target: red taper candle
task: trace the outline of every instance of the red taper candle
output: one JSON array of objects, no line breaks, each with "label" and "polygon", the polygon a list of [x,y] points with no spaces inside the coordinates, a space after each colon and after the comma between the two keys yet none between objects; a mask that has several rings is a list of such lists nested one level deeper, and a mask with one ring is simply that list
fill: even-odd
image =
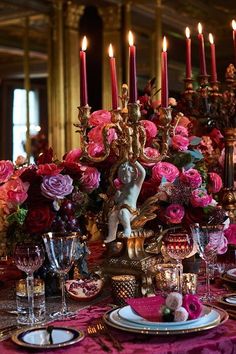
[{"label": "red taper candle", "polygon": [[191,42],[189,26],[188,28],[187,26],[185,31],[186,37],[186,79],[190,79],[192,78],[192,74],[191,57]]},{"label": "red taper candle", "polygon": [[167,108],[168,106],[168,79],[167,60],[167,43],[166,38],[164,35],[163,42],[163,50],[161,54],[161,105],[163,108]]},{"label": "red taper candle", "polygon": [[137,86],[136,67],[136,47],[134,46],[134,42],[133,35],[131,31],[130,30],[128,35],[129,45],[129,102],[131,103],[135,103],[137,100]]},{"label": "red taper candle", "polygon": [[233,36],[234,51],[235,59],[235,67],[236,65],[236,21],[234,20],[232,20]]},{"label": "red taper candle", "polygon": [[110,71],[111,79],[112,97],[112,108],[113,110],[118,108],[118,89],[117,82],[116,65],[116,61],[113,55],[113,49],[111,43],[109,46],[108,54],[109,52],[110,62]]},{"label": "red taper candle", "polygon": [[87,105],[88,103],[87,84],[87,80],[86,61],[86,52],[85,52],[87,48],[87,40],[86,36],[84,36],[82,42],[82,47],[80,53],[80,106],[82,107]]},{"label": "red taper candle", "polygon": [[217,82],[217,77],[216,62],[215,47],[213,35],[210,32],[209,36],[209,40],[211,49],[211,82]]},{"label": "red taper candle", "polygon": [[207,76],[206,66],[205,53],[204,42],[204,38],[202,32],[202,27],[201,23],[198,23],[198,30],[199,34],[198,35],[199,45],[199,49],[200,67],[200,75],[205,76]]}]

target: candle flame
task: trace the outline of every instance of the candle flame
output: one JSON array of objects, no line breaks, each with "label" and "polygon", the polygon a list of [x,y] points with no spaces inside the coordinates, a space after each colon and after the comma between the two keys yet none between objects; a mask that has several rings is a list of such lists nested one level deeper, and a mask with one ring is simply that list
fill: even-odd
[{"label": "candle flame", "polygon": [[201,23],[198,23],[198,30],[199,34],[202,34],[202,27]]},{"label": "candle flame", "polygon": [[129,31],[128,34],[128,38],[129,46],[133,46],[134,44],[134,39],[133,35],[131,31]]},{"label": "candle flame", "polygon": [[87,47],[87,38],[88,37],[84,36],[82,42],[82,51],[86,51]]},{"label": "candle flame", "polygon": [[186,27],[185,32],[187,38],[190,38],[190,31],[189,27]]},{"label": "candle flame", "polygon": [[167,50],[167,41],[165,35],[163,38],[163,52],[166,52]]},{"label": "candle flame", "polygon": [[232,20],[232,27],[235,32],[236,29],[236,21],[234,20]]},{"label": "candle flame", "polygon": [[111,43],[109,46],[108,52],[109,54],[110,59],[111,58],[114,56],[113,53],[113,48]]},{"label": "candle flame", "polygon": [[214,38],[212,34],[210,32],[209,35],[209,42],[212,44],[214,44]]}]

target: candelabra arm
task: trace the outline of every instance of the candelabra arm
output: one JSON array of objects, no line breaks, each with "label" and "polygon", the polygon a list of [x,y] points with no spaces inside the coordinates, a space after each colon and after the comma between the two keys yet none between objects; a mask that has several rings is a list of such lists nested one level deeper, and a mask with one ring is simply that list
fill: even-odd
[{"label": "candelabra arm", "polygon": [[78,117],[79,123],[75,123],[74,126],[79,129],[77,129],[76,132],[79,132],[81,137],[81,146],[83,151],[84,149],[86,144],[87,138],[87,130],[89,126],[88,122],[90,115],[91,107],[88,105],[84,106],[82,106],[78,107]]}]

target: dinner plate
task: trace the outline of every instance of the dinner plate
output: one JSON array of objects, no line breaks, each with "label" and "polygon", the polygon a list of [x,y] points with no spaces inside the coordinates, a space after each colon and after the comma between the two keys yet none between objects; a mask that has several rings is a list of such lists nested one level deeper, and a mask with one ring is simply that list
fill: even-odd
[{"label": "dinner plate", "polygon": [[186,322],[182,326],[174,327],[167,326],[165,327],[161,327],[157,325],[151,326],[147,326],[129,322],[129,321],[120,318],[118,314],[119,308],[108,311],[104,316],[104,320],[106,324],[114,328],[129,332],[145,334],[166,335],[171,335],[189,333],[197,332],[202,331],[213,328],[223,323],[227,320],[229,316],[227,312],[215,306],[208,306],[211,308],[210,315],[205,318],[202,318],[200,323],[198,322],[190,324]]},{"label": "dinner plate", "polygon": [[231,294],[226,294],[220,298],[221,299],[217,301],[225,305],[236,307],[236,293],[229,293]]},{"label": "dinner plate", "polygon": [[158,325],[158,326],[166,328],[167,326],[173,328],[179,326],[188,325],[196,322],[200,322],[203,318],[203,317],[210,316],[211,312],[211,308],[206,306],[204,306],[201,314],[197,319],[189,320],[185,322],[157,322],[149,321],[144,318],[140,316],[132,310],[131,306],[127,305],[129,306],[125,306],[118,310],[118,313],[119,317],[127,321],[146,326],[154,326]]},{"label": "dinner plate", "polygon": [[52,326],[51,333],[51,343],[50,340],[50,335],[47,329],[49,326],[37,326],[26,329],[22,329],[18,331],[12,336],[12,340],[18,345],[29,348],[41,349],[52,348],[58,348],[63,347],[74,344],[80,341],[84,338],[84,334],[82,331],[74,329],[75,328],[66,327]]}]

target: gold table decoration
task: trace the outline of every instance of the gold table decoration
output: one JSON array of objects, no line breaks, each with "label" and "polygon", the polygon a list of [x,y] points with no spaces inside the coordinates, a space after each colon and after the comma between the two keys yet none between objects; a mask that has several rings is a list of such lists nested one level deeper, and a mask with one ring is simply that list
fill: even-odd
[{"label": "gold table decoration", "polygon": [[125,303],[125,299],[135,297],[136,293],[136,280],[135,276],[131,275],[116,275],[111,278],[112,292],[112,297],[114,302],[119,305],[124,305]]},{"label": "gold table decoration", "polygon": [[183,294],[195,294],[197,290],[197,274],[191,273],[183,273],[182,278],[182,290]]}]

